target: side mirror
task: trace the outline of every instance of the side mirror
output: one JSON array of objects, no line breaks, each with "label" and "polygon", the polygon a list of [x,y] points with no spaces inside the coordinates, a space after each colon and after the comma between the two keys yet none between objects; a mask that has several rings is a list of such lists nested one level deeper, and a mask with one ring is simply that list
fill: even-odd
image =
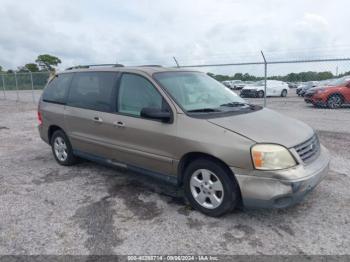
[{"label": "side mirror", "polygon": [[171,120],[172,116],[171,112],[167,111],[162,111],[161,109],[157,108],[143,108],[140,113],[141,117],[148,119],[160,120],[161,121],[165,123],[169,123]]},{"label": "side mirror", "polygon": [[350,88],[350,81],[346,86],[349,88]]}]

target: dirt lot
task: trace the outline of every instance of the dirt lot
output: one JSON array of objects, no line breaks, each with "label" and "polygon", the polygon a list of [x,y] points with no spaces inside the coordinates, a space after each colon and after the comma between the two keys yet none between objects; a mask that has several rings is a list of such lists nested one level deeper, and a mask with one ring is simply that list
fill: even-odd
[{"label": "dirt lot", "polygon": [[181,195],[176,189],[133,174],[124,174],[87,161],[73,167],[62,167],[55,162],[48,145],[40,140],[36,127],[36,106],[28,102],[0,101],[0,254],[182,254],[350,254],[350,107],[337,110],[315,109],[307,105],[299,98],[294,95],[285,99],[279,98],[269,99],[268,104],[270,108],[306,122],[318,132],[321,141],[330,151],[332,157],[331,170],[328,177],[298,206],[281,210],[240,210],[219,219],[207,217],[191,209],[182,202]]}]

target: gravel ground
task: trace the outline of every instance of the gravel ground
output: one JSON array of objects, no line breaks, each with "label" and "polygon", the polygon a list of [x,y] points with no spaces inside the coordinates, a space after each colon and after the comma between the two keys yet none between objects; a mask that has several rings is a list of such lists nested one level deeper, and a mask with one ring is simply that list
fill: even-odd
[{"label": "gravel ground", "polygon": [[[129,173],[124,173],[89,162],[83,162],[73,167],[62,167],[55,162],[49,146],[40,140],[36,127],[36,106],[28,102],[0,101],[0,254],[180,254],[350,254],[350,121],[350,107],[337,110],[316,109],[305,104],[302,99],[293,95],[286,98],[272,98],[268,100],[269,107],[283,113],[306,122],[318,132],[321,141],[330,151],[332,159],[330,175],[299,205],[284,210],[238,210],[221,218],[209,218],[193,210],[182,201],[181,194],[176,189],[141,176]],[[31,101],[30,93],[21,101]],[[253,100],[259,104],[263,101]]]}]

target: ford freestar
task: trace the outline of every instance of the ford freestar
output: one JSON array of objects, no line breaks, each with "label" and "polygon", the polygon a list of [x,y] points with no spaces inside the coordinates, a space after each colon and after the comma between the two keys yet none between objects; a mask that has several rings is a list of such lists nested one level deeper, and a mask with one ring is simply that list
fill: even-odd
[{"label": "ford freestar", "polygon": [[56,75],[47,85],[40,100],[38,109],[39,129],[41,138],[51,146],[53,154],[57,162],[62,165],[73,165],[78,157],[159,178],[184,188],[185,196],[193,207],[210,216],[219,216],[232,210],[237,206],[283,208],[297,203],[321,181],[327,173],[329,164],[329,156],[326,149],[321,145],[315,132],[308,125],[280,114],[272,110],[248,103],[205,73],[153,66],[130,67],[116,66],[103,67],[87,66],[83,68],[72,68]]}]

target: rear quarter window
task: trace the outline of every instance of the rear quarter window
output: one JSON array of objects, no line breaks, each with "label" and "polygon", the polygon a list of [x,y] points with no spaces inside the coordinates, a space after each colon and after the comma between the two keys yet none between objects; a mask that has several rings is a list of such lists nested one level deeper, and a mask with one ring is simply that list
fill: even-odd
[{"label": "rear quarter window", "polygon": [[44,90],[43,93],[42,100],[46,102],[50,102],[54,103],[65,104],[69,88],[72,78],[72,74],[62,74],[55,76],[55,77],[47,86]]}]

